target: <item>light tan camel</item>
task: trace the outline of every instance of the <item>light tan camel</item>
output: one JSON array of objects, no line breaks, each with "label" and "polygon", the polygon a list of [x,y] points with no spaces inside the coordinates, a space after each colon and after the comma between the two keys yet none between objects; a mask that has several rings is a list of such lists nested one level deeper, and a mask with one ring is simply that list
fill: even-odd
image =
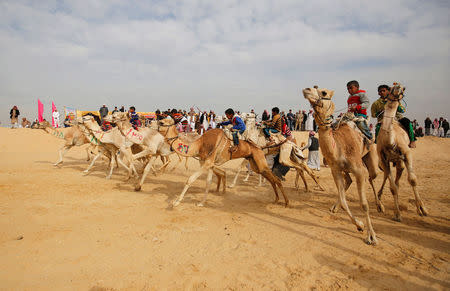
[{"label": "light tan camel", "polygon": [[[264,154],[258,147],[246,141],[240,141],[239,145],[236,151],[231,154],[228,149],[232,146],[232,142],[221,129],[212,129],[207,131],[201,136],[195,140],[190,140],[178,135],[177,129],[173,125],[167,127],[167,131],[165,135],[170,144],[171,148],[181,156],[198,158],[202,167],[189,177],[183,190],[178,198],[173,202],[173,206],[179,205],[188,189],[202,173],[207,173],[206,187],[204,196],[198,206],[203,206],[206,201],[206,199],[212,179],[213,172],[218,177],[217,191],[219,190],[222,179],[223,183],[222,191],[226,192],[226,178],[225,171],[217,167],[233,159],[244,158],[249,160],[251,166],[254,171],[264,176],[271,184],[275,193],[276,198],[275,202],[278,202],[279,198],[277,187],[279,188],[284,198],[286,207],[289,202],[280,180],[272,173],[268,167]],[[165,121],[160,121],[164,125]]]},{"label": "light tan camel", "polygon": [[[134,174],[137,175],[136,170],[132,162],[132,152],[130,146],[126,145],[125,138],[116,127],[106,132],[101,129],[101,128],[95,120],[93,116],[87,115],[77,119],[80,127],[91,143],[99,146],[103,152],[110,153],[106,156],[111,156],[113,160],[110,160],[110,171],[106,178],[110,179],[113,171],[114,161],[115,160],[117,165],[122,165],[127,171],[126,181]],[[122,161],[121,156],[123,156],[129,164],[129,167]],[[91,167],[100,155],[97,154],[90,166]],[[90,168],[89,168],[84,172],[87,173]]]},{"label": "light tan camel", "polygon": [[330,127],[333,121],[332,115],[334,111],[334,103],[330,100],[335,92],[326,89],[306,88],[302,90],[304,97],[309,101],[315,112],[315,120],[319,128],[319,140],[322,153],[330,167],[339,195],[339,201],[332,207],[331,211],[336,212],[341,204],[359,231],[363,231],[364,227],[363,223],[352,215],[347,203],[345,193],[352,181],[349,174],[351,173],[355,176],[361,207],[365,213],[368,230],[366,242],[369,244],[377,244],[376,234],[373,228],[369,212],[369,207],[365,192],[365,165],[369,172],[370,182],[373,189],[379,211],[383,210],[383,206],[380,202],[373,186],[373,180],[376,176],[376,170],[377,160],[375,145],[372,145],[369,151],[364,144],[361,134],[353,127],[347,123],[342,123],[338,129],[334,130]]},{"label": "light tan camel", "polygon": [[[378,194],[380,201],[386,180],[389,178],[390,186],[390,190],[394,198],[394,220],[401,221],[401,218],[398,199],[399,183],[405,164],[408,174],[408,181],[412,187],[414,193],[417,211],[420,216],[426,216],[428,212],[416,188],[417,180],[412,164],[413,163],[412,150],[408,147],[409,139],[407,133],[402,129],[400,125],[395,119],[395,117],[399,103],[403,96],[405,88],[400,84],[394,83],[386,102],[381,127],[377,139],[377,151],[384,174],[383,182]],[[395,182],[389,163],[393,163],[396,169],[396,175]]]},{"label": "light tan camel", "polygon": [[[81,146],[86,144],[90,144],[89,140],[85,136],[78,126],[74,126],[60,129],[56,129],[51,126],[49,122],[45,121],[38,125],[38,128],[43,130],[52,135],[58,138],[65,140],[65,144],[59,149],[59,157],[58,161],[53,165],[56,166],[63,162],[63,158],[66,153],[70,149],[75,146]],[[86,149],[87,155],[87,161],[91,160],[90,159],[90,153],[94,150],[95,146],[91,145]]]},{"label": "light tan camel", "polygon": [[[146,157],[147,159],[142,176],[139,182],[135,187],[135,191],[140,191],[147,175],[152,168],[153,163],[158,156],[167,156],[171,154],[170,146],[165,141],[164,136],[154,129],[143,127],[136,131],[131,125],[128,118],[127,113],[121,112],[117,112],[105,118],[116,124],[128,144],[135,144],[143,146],[143,150],[136,154],[132,155],[132,159],[135,160]],[[169,161],[167,158],[167,162],[161,167],[166,167]]]}]

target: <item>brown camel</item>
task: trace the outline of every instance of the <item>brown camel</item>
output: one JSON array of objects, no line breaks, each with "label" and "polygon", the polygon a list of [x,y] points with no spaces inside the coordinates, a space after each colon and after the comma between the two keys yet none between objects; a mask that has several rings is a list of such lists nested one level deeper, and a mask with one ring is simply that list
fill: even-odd
[{"label": "brown camel", "polygon": [[374,232],[369,212],[369,207],[365,192],[365,171],[364,166],[366,166],[369,172],[369,180],[372,187],[379,211],[383,211],[383,206],[380,202],[373,186],[373,180],[376,176],[376,162],[377,158],[374,144],[368,151],[364,143],[361,134],[349,123],[343,123],[334,131],[331,126],[333,120],[332,115],[334,111],[334,103],[330,100],[335,92],[326,89],[308,88],[304,88],[303,93],[304,97],[309,101],[315,112],[315,120],[319,128],[319,139],[322,153],[329,165],[339,194],[339,201],[332,207],[331,211],[336,212],[340,204],[344,208],[351,219],[359,231],[363,231],[364,227],[363,223],[352,215],[347,203],[345,193],[352,181],[349,174],[352,173],[355,177],[361,206],[365,213],[368,229],[366,242],[369,244],[377,244],[376,232]]},{"label": "brown camel", "polygon": [[[417,211],[420,216],[426,216],[428,212],[416,188],[417,180],[412,164],[413,160],[412,155],[412,150],[408,147],[409,139],[407,133],[402,129],[400,125],[395,119],[395,117],[399,103],[403,96],[405,88],[400,84],[394,83],[386,102],[381,127],[377,139],[377,150],[380,160],[380,164],[384,172],[384,177],[383,182],[378,194],[379,199],[381,199],[383,188],[388,177],[390,184],[390,190],[394,198],[394,220],[401,221],[398,199],[399,183],[405,164],[408,174],[408,181],[412,187],[414,193]],[[393,163],[396,168],[396,175],[395,182],[389,163]]]},{"label": "brown camel", "polygon": [[[70,149],[75,146],[81,146],[85,144],[90,144],[89,140],[85,136],[78,126],[74,126],[66,128],[61,129],[57,129],[53,128],[49,122],[45,121],[38,125],[38,128],[44,130],[48,133],[58,138],[65,140],[65,144],[59,149],[59,160],[53,165],[56,166],[63,162],[63,158],[66,153]],[[89,161],[90,157],[89,153],[92,152],[95,147],[96,146],[92,145],[86,149],[87,153],[87,161]]]},{"label": "brown camel", "polygon": [[275,204],[279,199],[277,188],[278,185],[284,198],[286,207],[289,202],[283,188],[280,180],[272,173],[267,164],[263,151],[253,144],[246,141],[240,141],[237,150],[230,154],[229,149],[232,145],[232,141],[226,137],[225,133],[220,129],[212,129],[207,131],[201,136],[195,140],[190,140],[179,135],[174,125],[164,126],[168,124],[162,119],[161,126],[166,127],[163,134],[173,150],[182,156],[189,157],[195,157],[200,160],[201,168],[189,177],[183,190],[178,198],[173,202],[173,206],[179,205],[188,189],[202,173],[207,173],[207,182],[204,196],[198,206],[203,206],[206,200],[213,173],[218,177],[217,191],[219,190],[221,181],[223,180],[223,192],[226,192],[225,171],[219,168],[219,166],[233,159],[244,158],[249,161],[252,169],[256,172],[264,176],[271,184],[276,195]]}]

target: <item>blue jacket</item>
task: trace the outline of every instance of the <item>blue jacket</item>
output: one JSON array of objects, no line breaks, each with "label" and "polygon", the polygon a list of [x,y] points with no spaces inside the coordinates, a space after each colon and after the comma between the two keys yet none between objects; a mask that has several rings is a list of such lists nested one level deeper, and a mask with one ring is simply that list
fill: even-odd
[{"label": "blue jacket", "polygon": [[232,124],[233,126],[232,128],[239,131],[245,131],[246,127],[244,122],[243,121],[239,116],[235,115],[232,119],[233,120],[229,121],[222,122],[222,125],[227,125]]}]

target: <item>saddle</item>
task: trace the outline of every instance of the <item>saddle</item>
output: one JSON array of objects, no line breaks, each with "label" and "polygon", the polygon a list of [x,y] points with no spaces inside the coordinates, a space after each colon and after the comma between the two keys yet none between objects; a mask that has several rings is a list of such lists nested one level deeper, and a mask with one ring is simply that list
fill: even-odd
[{"label": "saddle", "polygon": [[357,125],[356,122],[362,121],[367,122],[370,120],[364,118],[364,117],[359,116],[355,116],[353,112],[346,112],[332,124],[332,126],[333,130],[337,130],[342,123],[346,124],[352,128],[357,132],[358,132],[363,139],[363,141],[367,148],[368,150],[373,141],[374,140],[369,140],[366,136]]}]

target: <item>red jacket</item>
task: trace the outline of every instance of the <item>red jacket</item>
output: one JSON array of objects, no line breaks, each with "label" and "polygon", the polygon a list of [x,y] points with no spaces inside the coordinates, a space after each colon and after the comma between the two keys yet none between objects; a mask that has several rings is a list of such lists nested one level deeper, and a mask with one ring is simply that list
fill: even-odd
[{"label": "red jacket", "polygon": [[[366,91],[362,90],[359,90],[356,94],[352,95],[350,95],[347,101],[348,105],[348,111],[354,112],[357,115],[364,115],[364,117],[367,117],[367,109],[370,103],[368,98],[366,95]],[[356,105],[354,108],[352,106]]]}]

